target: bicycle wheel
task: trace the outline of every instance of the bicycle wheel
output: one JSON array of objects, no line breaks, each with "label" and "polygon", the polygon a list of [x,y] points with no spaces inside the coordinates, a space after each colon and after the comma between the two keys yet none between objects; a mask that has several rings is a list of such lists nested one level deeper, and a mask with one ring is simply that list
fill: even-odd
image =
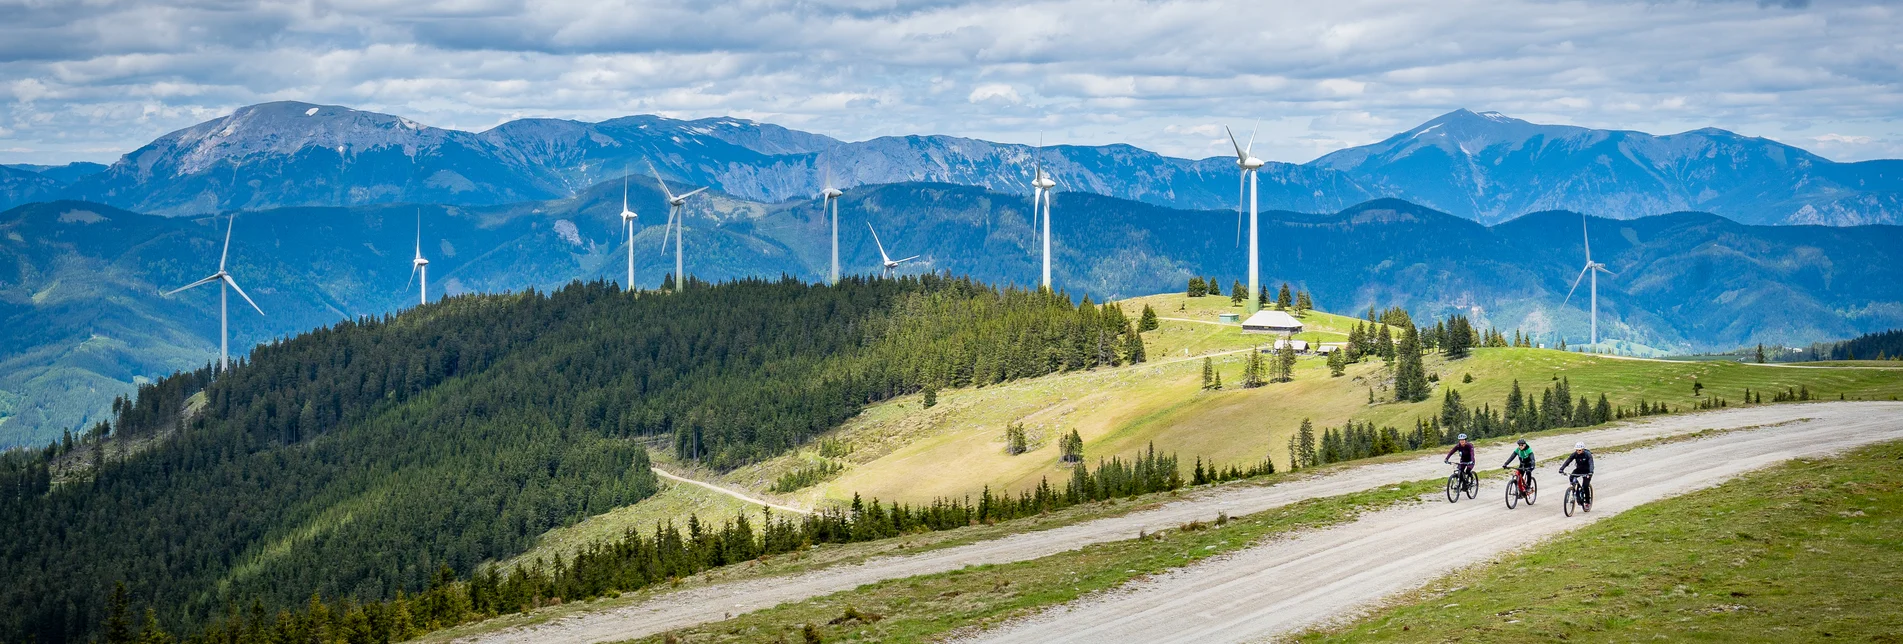
[{"label": "bicycle wheel", "polygon": [[1469,471],[1465,475],[1465,489],[1468,499],[1473,499],[1477,497],[1478,489],[1478,484],[1477,477],[1473,472]]},{"label": "bicycle wheel", "polygon": [[1589,512],[1591,508],[1593,497],[1593,489],[1590,483],[1586,483],[1582,488],[1580,493],[1581,497],[1580,506],[1583,511]]},{"label": "bicycle wheel", "polygon": [[1519,485],[1518,481],[1510,478],[1506,486],[1505,497],[1506,506],[1510,509],[1515,509],[1518,503],[1519,497],[1518,493]]},{"label": "bicycle wheel", "polygon": [[1448,478],[1446,485],[1446,495],[1449,502],[1454,503],[1458,501],[1461,493],[1462,478],[1457,472]]},{"label": "bicycle wheel", "polygon": [[1571,488],[1564,497],[1562,504],[1565,516],[1571,517],[1574,513],[1575,503],[1575,496],[1577,492],[1577,488]]},{"label": "bicycle wheel", "polygon": [[1526,486],[1524,492],[1525,502],[1528,506],[1535,504],[1537,496],[1537,482],[1531,473],[1529,472],[1526,478]]}]

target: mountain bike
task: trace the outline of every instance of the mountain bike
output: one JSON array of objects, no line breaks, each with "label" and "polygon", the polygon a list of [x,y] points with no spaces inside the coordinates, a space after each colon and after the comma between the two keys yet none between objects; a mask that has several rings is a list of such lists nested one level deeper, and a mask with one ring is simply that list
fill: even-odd
[{"label": "mountain bike", "polygon": [[1461,467],[1461,465],[1472,465],[1470,464],[1462,464],[1456,466],[1455,472],[1449,476],[1446,485],[1446,494],[1450,503],[1458,502],[1460,495],[1464,492],[1469,500],[1477,497],[1477,476],[1470,467]]},{"label": "mountain bike", "polygon": [[1590,482],[1582,482],[1580,475],[1575,474],[1570,477],[1571,481],[1563,505],[1565,516],[1573,516],[1575,507],[1582,512],[1589,512],[1591,507],[1593,491]]},{"label": "mountain bike", "polygon": [[1516,469],[1515,474],[1509,478],[1506,488],[1505,502],[1509,509],[1514,509],[1520,500],[1524,499],[1529,506],[1534,504],[1537,496],[1537,484],[1530,469]]}]

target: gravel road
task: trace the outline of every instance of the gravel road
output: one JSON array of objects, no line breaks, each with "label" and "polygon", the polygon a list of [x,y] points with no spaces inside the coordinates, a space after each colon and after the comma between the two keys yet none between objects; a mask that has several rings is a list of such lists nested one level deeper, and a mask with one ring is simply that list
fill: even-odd
[{"label": "gravel road", "polygon": [[[1351,610],[1391,593],[1419,585],[1461,563],[1475,561],[1590,520],[1561,518],[1556,493],[1561,483],[1549,475],[1547,500],[1509,516],[1498,498],[1386,512],[1349,525],[1244,551],[1215,566],[1197,566],[1106,598],[1094,598],[989,635],[1008,641],[1045,641],[1094,637],[1111,641],[1210,640],[1209,632],[1273,634]],[[1448,470],[1436,455],[1391,463],[1363,465],[1268,486],[1223,486],[1145,511],[911,555],[886,557],[782,577],[726,582],[666,594],[644,602],[465,638],[466,642],[588,643],[628,639],[725,619],[729,616],[834,593],[878,581],[955,570],[966,566],[1031,560],[1092,544],[1128,539],[1197,519],[1212,520],[1219,511],[1238,517],[1308,499],[1444,476]],[[1644,501],[1714,483],[1732,475],[1785,459],[1903,436],[1903,403],[1832,402],[1758,407],[1662,417],[1608,428],[1541,437],[1531,441],[1537,453],[1554,456],[1579,439],[1593,446],[1610,446],[1716,428],[1775,427],[1730,433],[1655,450],[1604,456],[1595,518]],[[1228,625],[1237,631],[1192,631],[1193,621]],[[1495,447],[1480,458],[1504,460],[1505,449]],[[1202,601],[1182,604],[1168,597],[1179,593]],[[1510,516],[1517,524],[1514,530],[1499,529]],[[1487,493],[1501,495],[1497,483]]]},{"label": "gravel road", "polygon": [[[1417,588],[1440,576],[1648,502],[1715,485],[1734,476],[1789,459],[1823,455],[1866,444],[1903,438],[1903,404],[1808,405],[1754,410],[1812,419],[1775,427],[1729,433],[1599,457],[1595,505],[1591,513],[1567,518],[1559,505],[1566,481],[1550,465],[1542,467],[1540,503],[1510,511],[1503,506],[1503,481],[1484,481],[1478,499],[1449,504],[1442,500],[1369,514],[1352,523],[1278,540],[1069,604],[973,637],[979,642],[1235,642],[1271,639],[1327,621],[1353,617],[1393,594]],[[1561,455],[1562,443],[1545,448],[1546,455]],[[1686,420],[1718,420],[1716,414]]]}]

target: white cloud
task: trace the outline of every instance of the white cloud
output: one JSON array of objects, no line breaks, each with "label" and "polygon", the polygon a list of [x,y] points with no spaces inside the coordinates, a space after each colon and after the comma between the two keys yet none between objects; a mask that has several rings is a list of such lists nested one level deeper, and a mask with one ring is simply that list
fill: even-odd
[{"label": "white cloud", "polygon": [[851,139],[902,133],[943,133],[1021,141],[1061,124],[1069,143],[1127,142],[1171,154],[1208,155],[1212,138],[1195,124],[1267,122],[1256,151],[1265,158],[1303,162],[1329,147],[1375,139],[1455,108],[1490,109],[1533,120],[1667,132],[1715,125],[1762,137],[1805,123],[1793,141],[1830,132],[1874,137],[1872,142],[1817,141],[1845,159],[1872,158],[1903,137],[1903,50],[1894,46],[1903,10],[1881,0],[1821,0],[1791,9],[1783,3],[1616,0],[1346,0],[1328,3],[1236,3],[1217,0],[746,0],[734,2],[497,0],[159,1],[94,0],[83,3],[12,3],[0,32],[0,123],[25,153],[0,153],[2,162],[111,160],[90,150],[129,150],[165,132],[263,100],[293,99],[389,112],[447,128],[483,129],[515,115],[599,119],[639,112],[688,117],[743,115]]},{"label": "white cloud", "polygon": [[999,102],[1007,104],[1021,104],[1023,100],[1014,88],[1005,84],[991,83],[977,86],[968,95],[967,100],[972,103],[993,102]]},{"label": "white cloud", "polygon": [[1832,144],[1830,143],[1858,145],[1871,143],[1874,139],[1869,136],[1849,136],[1832,133],[1810,137],[1810,140],[1824,144]]}]

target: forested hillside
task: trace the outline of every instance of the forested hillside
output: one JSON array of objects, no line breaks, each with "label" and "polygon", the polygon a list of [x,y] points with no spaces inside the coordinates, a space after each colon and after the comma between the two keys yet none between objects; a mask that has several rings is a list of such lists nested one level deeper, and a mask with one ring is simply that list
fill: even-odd
[{"label": "forested hillside", "polygon": [[1075,306],[1066,295],[991,289],[971,281],[929,277],[898,280],[850,279],[835,287],[761,279],[634,295],[608,283],[577,283],[554,292],[455,297],[393,317],[343,323],[261,347],[229,374],[182,373],[141,388],[137,400],[115,403],[116,421],[87,433],[107,437],[0,458],[0,519],[8,528],[0,565],[0,641],[73,642],[90,636],[112,584],[126,582],[134,605],[154,605],[170,631],[191,631],[223,616],[232,605],[275,613],[318,597],[364,601],[420,591],[444,564],[465,577],[482,561],[512,556],[549,528],[649,496],[656,485],[640,440],[658,438],[686,457],[717,466],[738,465],[798,444],[881,399],[929,387],[988,382],[1142,359],[1133,326],[1116,307]]}]

